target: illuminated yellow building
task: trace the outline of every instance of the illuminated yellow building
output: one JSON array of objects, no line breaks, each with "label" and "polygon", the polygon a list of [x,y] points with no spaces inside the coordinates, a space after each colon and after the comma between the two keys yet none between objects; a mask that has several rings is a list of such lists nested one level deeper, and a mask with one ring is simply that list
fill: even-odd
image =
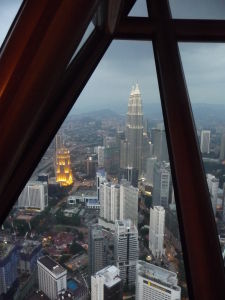
[{"label": "illuminated yellow building", "polygon": [[68,186],[73,184],[73,177],[71,167],[70,155],[70,151],[63,146],[63,147],[60,148],[56,150],[56,163],[55,167],[56,177],[56,182],[59,182],[61,186]]}]

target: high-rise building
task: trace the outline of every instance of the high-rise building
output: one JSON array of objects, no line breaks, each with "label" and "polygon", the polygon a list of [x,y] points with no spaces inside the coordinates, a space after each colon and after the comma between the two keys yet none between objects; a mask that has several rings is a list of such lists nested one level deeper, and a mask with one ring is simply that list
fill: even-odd
[{"label": "high-rise building", "polygon": [[120,276],[123,281],[123,284],[129,287],[133,286],[135,282],[136,270],[136,265],[138,258],[138,232],[136,227],[131,220],[117,220],[115,224],[114,248],[115,254],[115,262],[117,267],[120,271]]},{"label": "high-rise building", "polygon": [[128,149],[127,160],[128,166],[134,167],[134,168],[138,169],[140,175],[142,171],[142,155],[143,133],[143,116],[142,107],[141,94],[137,83],[136,87],[132,87],[132,90],[129,99],[128,104],[128,108],[126,126],[126,137],[128,145]]},{"label": "high-rise building", "polygon": [[170,192],[171,184],[171,179],[170,164],[166,162],[158,162],[154,164],[153,185],[153,205],[155,206],[159,205],[160,206],[168,207],[169,203]]},{"label": "high-rise building", "polygon": [[105,147],[103,146],[98,146],[97,152],[98,158],[98,166],[99,168],[104,167],[104,155]]},{"label": "high-rise building", "polygon": [[67,271],[60,265],[51,258],[48,256],[44,256],[40,258],[39,258],[37,262],[38,266],[38,276],[39,290],[43,291],[44,294],[52,300],[54,300],[58,298],[59,294],[60,294],[67,289]]},{"label": "high-rise building", "polygon": [[113,184],[110,182],[106,182],[100,185],[100,217],[104,219],[109,222],[114,222],[118,219],[131,219],[137,226],[138,218],[138,189],[132,186],[127,180],[123,179],[120,184]]},{"label": "high-rise building", "polygon": [[120,185],[118,184],[112,184],[111,182],[107,182],[100,185],[100,217],[104,219],[109,222],[115,222],[115,220],[119,218],[120,210]]},{"label": "high-rise building", "polygon": [[117,267],[113,266],[107,266],[107,267],[99,271],[94,275],[91,278],[91,300],[122,300],[122,281],[119,274],[119,270]]},{"label": "high-rise building", "polygon": [[128,165],[128,144],[127,140],[121,140],[120,143],[120,167],[121,169],[125,169]]},{"label": "high-rise building", "polygon": [[12,244],[12,243],[5,241],[1,241],[0,244],[0,295],[5,294],[8,292],[15,282],[18,276],[17,272],[18,260],[18,246]]},{"label": "high-rise building", "polygon": [[18,268],[21,273],[24,273],[31,274],[37,266],[37,262],[38,258],[42,256],[42,245],[40,242],[31,240],[25,240],[21,246],[21,248],[19,258],[19,263]]},{"label": "high-rise building", "polygon": [[96,181],[97,193],[98,201],[100,201],[100,185],[105,182],[107,182],[107,174],[104,169],[98,169],[96,173]]},{"label": "high-rise building", "polygon": [[119,220],[130,219],[136,227],[138,223],[138,189],[132,186],[127,180],[123,179],[120,184],[120,214]]},{"label": "high-rise building", "polygon": [[26,209],[30,208],[31,209],[37,209],[41,211],[43,211],[48,205],[48,185],[46,182],[34,181],[29,181],[26,185],[19,197],[18,200],[17,204],[18,208],[22,208]]},{"label": "high-rise building", "polygon": [[207,181],[210,194],[211,198],[212,205],[214,214],[215,216],[216,212],[217,198],[219,183],[219,179],[217,179],[214,175],[210,174],[206,174]]},{"label": "high-rise building", "polygon": [[200,147],[202,153],[205,154],[203,153],[209,154],[210,152],[210,134],[211,134],[210,130],[202,130],[201,132]]},{"label": "high-rise building", "polygon": [[165,220],[165,209],[161,206],[155,206],[152,208],[150,208],[150,217],[149,238],[149,248],[155,258],[161,258],[164,253],[165,253],[164,246],[164,240]]},{"label": "high-rise building", "polygon": [[223,135],[222,133],[221,139],[220,154],[220,160],[225,160],[225,132]]},{"label": "high-rise building", "polygon": [[135,299],[138,300],[181,300],[181,288],[177,284],[178,280],[177,278],[177,274],[168,270],[146,262],[142,261],[138,261],[137,267],[136,286],[136,295]]},{"label": "high-rise building", "polygon": [[70,152],[67,148],[63,147],[62,148],[58,148],[56,151],[55,168],[56,178],[56,182],[57,182],[62,186],[68,186],[73,184],[73,178],[71,166],[70,156]]},{"label": "high-rise building", "polygon": [[105,267],[106,265],[106,253],[105,240],[102,228],[102,226],[96,224],[89,226],[88,237],[88,251],[89,265],[88,263],[89,269],[89,277]]},{"label": "high-rise building", "polygon": [[146,175],[145,177],[148,183],[152,186],[153,186],[153,182],[154,170],[154,166],[157,161],[157,158],[158,157],[155,156],[147,158],[146,165]]},{"label": "high-rise building", "polygon": [[89,156],[86,161],[86,172],[88,176],[94,178],[96,174],[96,170],[98,162],[95,158],[94,156]]},{"label": "high-rise building", "polygon": [[164,161],[168,162],[169,161],[167,144],[165,131],[164,126],[161,126],[161,124],[154,128],[151,131],[151,132],[153,147],[153,155],[157,157],[158,161]]},{"label": "high-rise building", "polygon": [[121,181],[121,179],[125,179],[134,187],[138,187],[138,170],[132,167],[126,167],[122,169],[120,169],[120,172],[119,177]]}]

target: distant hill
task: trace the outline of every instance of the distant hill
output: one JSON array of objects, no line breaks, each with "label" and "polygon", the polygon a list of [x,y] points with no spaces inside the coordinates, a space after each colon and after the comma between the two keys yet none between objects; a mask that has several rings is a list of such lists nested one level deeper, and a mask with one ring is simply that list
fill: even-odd
[{"label": "distant hill", "polygon": [[[194,117],[197,124],[203,126],[211,125],[217,123],[225,123],[225,104],[214,104],[198,103],[194,103],[192,106]],[[120,111],[118,106],[116,109],[101,109],[92,111],[85,113],[74,113],[69,116],[72,117],[76,116],[76,119],[83,118],[87,117],[96,119],[109,118],[123,117],[126,115],[127,109],[126,107],[122,108]],[[161,105],[158,103],[152,103],[146,104],[143,105],[144,117],[147,118],[151,121],[162,121],[162,114]]]}]

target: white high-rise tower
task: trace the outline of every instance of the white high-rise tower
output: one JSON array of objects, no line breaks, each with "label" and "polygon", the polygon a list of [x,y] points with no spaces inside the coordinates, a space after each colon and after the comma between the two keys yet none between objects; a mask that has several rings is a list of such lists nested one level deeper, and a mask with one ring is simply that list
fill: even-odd
[{"label": "white high-rise tower", "polygon": [[163,247],[164,241],[164,237],[165,217],[165,209],[161,206],[154,206],[154,207],[150,209],[150,218],[149,239],[149,248],[154,256],[157,258],[159,258],[163,255],[165,251]]},{"label": "white high-rise tower", "polygon": [[142,168],[142,160],[143,126],[143,116],[142,107],[141,94],[137,83],[135,88],[133,87],[130,95],[128,103],[128,107],[126,127],[126,135],[128,146],[127,160],[128,166],[138,169],[140,175],[141,174]]}]

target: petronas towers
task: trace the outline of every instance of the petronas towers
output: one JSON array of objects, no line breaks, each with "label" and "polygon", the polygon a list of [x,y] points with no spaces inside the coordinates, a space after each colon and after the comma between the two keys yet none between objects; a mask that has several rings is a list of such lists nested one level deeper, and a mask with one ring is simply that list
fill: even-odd
[{"label": "petronas towers", "polygon": [[141,94],[137,83],[136,86],[132,88],[129,98],[128,104],[128,108],[126,126],[126,140],[127,146],[126,148],[127,152],[126,167],[130,167],[134,168],[138,170],[140,175],[142,171],[142,156],[143,134],[143,116],[142,107]]}]

